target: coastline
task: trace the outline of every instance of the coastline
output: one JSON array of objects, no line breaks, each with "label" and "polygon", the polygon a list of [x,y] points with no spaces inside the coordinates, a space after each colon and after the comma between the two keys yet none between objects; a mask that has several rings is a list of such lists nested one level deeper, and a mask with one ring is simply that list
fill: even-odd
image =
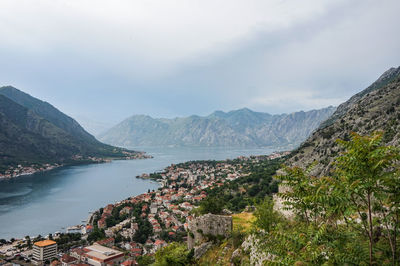
[{"label": "coastline", "polygon": [[[111,206],[116,207],[121,205],[141,202],[142,203],[149,206],[156,203],[160,209],[164,204],[168,212],[175,213],[172,202],[167,204],[175,197],[181,198],[185,196],[191,196],[186,201],[190,202],[192,208],[194,208],[200,201],[206,197],[204,191],[207,187],[211,188],[220,186],[224,183],[234,180],[246,175],[246,173],[242,173],[239,167],[228,171],[230,174],[224,178],[215,176],[215,180],[211,181],[205,186],[201,185],[198,181],[193,181],[194,188],[191,190],[187,190],[179,186],[179,191],[178,195],[169,194],[175,190],[168,185],[165,181],[171,178],[176,181],[179,172],[187,174],[187,170],[191,167],[183,166],[186,163],[181,163],[177,165],[172,164],[164,168],[162,172],[154,172],[150,174],[141,174],[149,177],[147,178],[141,178],[140,174],[136,178],[150,181],[159,184],[159,190],[148,192],[144,191],[135,196],[133,195],[113,203],[109,202],[104,208]],[[68,231],[77,229],[78,228],[85,230],[88,225],[93,227],[98,221],[100,213],[100,209],[89,210],[89,215],[85,222],[86,224],[81,223],[76,225],[72,225],[62,228],[63,232],[57,231],[52,233],[53,236],[57,236],[61,233],[68,233]],[[269,155],[253,156],[246,157],[242,156],[237,157],[240,161],[257,160],[271,160],[286,156],[288,152],[282,152],[278,153],[273,153]],[[227,171],[226,165],[232,165],[233,160],[223,160],[218,163],[221,165],[216,171]],[[197,165],[198,162],[204,162],[202,161],[191,161],[190,165],[202,168],[202,164]],[[160,195],[161,190],[166,193],[165,199]],[[22,240],[25,238],[13,238],[17,240]],[[151,195],[156,195],[155,200]],[[193,171],[197,171],[199,169],[192,169]],[[159,202],[162,198],[161,206]],[[160,174],[160,178],[156,176]],[[81,235],[88,234],[86,232]]]},{"label": "coastline", "polygon": [[4,173],[0,173],[0,180],[17,178],[17,177],[33,175],[33,174],[45,172],[56,169],[66,166],[71,166],[84,165],[95,164],[108,163],[113,161],[122,160],[134,160],[151,159],[155,157],[146,154],[146,152],[138,152],[137,155],[124,157],[120,157],[116,158],[106,157],[102,158],[94,157],[83,158],[79,156],[75,156],[70,162],[60,164],[58,163],[54,163],[52,164],[48,163],[40,165],[38,164],[32,164],[29,166],[22,166],[21,164],[16,167],[11,167],[7,169]]},{"label": "coastline", "polygon": [[[147,192],[148,187],[153,187],[157,190],[155,186],[159,187],[165,182],[158,177],[165,171],[165,167],[169,167],[172,165],[183,164],[189,162],[194,162],[209,161],[202,158],[204,157],[202,153],[200,153],[200,156],[196,155],[191,158],[179,159],[174,162],[172,158],[166,157],[161,156],[162,160],[159,162],[158,161],[154,162],[145,160],[141,163],[142,159],[137,161],[140,164],[145,163],[143,170],[145,171],[138,171],[134,170],[132,174],[127,173],[125,179],[129,181],[130,180],[134,179],[138,180],[142,178],[135,178],[135,176],[140,175],[144,173],[149,173],[149,176],[153,177],[146,179],[151,181],[146,183],[150,185],[144,185],[146,188],[140,191],[136,190],[135,193],[126,193],[128,187],[121,187],[118,196],[123,190],[124,196],[123,198],[118,197],[114,197],[115,199],[120,200],[125,199],[134,195],[139,195]],[[235,155],[226,155],[226,151],[220,153],[224,155],[215,156],[215,159],[211,154],[210,157],[211,157],[210,161],[218,161],[221,162],[226,160],[231,161],[236,159],[239,157],[258,157],[250,154],[258,154],[259,150],[255,150],[257,151],[248,152],[248,154],[243,156],[239,155],[243,152],[234,152]],[[62,231],[69,226],[77,224],[77,222],[82,221],[86,219],[88,215],[88,211],[93,211],[98,209],[99,207],[95,206],[91,206],[93,207],[86,208],[84,214],[83,213],[84,218],[79,218],[74,221],[67,223],[69,224],[64,224],[60,227],[55,228],[51,226],[51,229],[49,225],[49,230],[44,230],[42,234],[46,232],[51,232]],[[108,171],[93,171],[98,181],[98,174],[100,174],[101,178],[108,180],[112,180],[115,178],[111,178],[113,174]],[[123,159],[118,163],[113,167],[118,167],[119,170],[123,164],[124,165],[123,161],[130,161]],[[102,203],[103,204],[99,206],[104,206],[108,203],[117,203],[112,199]],[[31,231],[23,234],[30,235],[34,235],[39,230],[34,229],[37,231]],[[19,236],[16,234],[8,234],[7,236],[5,235],[3,236],[8,238],[15,237]],[[80,185],[78,179],[76,180],[78,181],[73,180],[75,185],[75,183]],[[85,190],[85,186],[81,186],[80,190]],[[129,191],[130,190],[135,188],[135,186],[132,187],[129,187]],[[52,223],[61,226],[62,223]],[[174,158],[177,154],[181,153],[174,153]],[[159,163],[160,163],[160,166],[154,166]],[[98,166],[102,169],[105,166]],[[212,153],[213,154],[217,153],[214,150]],[[149,166],[153,170],[148,170]],[[105,169],[115,169],[109,167]],[[198,159],[192,158],[194,157],[198,157]],[[20,182],[24,182],[22,178]],[[107,192],[107,196],[111,194]],[[271,152],[266,153],[271,155]],[[130,169],[129,168],[122,168],[124,169]],[[72,183],[69,180],[68,183]],[[112,186],[111,182],[109,186]],[[102,193],[99,189],[99,193]],[[150,184],[154,184],[151,186]],[[59,194],[57,190],[57,194]],[[229,159],[222,159],[227,158]],[[186,152],[185,155],[186,158]],[[265,156],[260,156],[261,157]]]}]

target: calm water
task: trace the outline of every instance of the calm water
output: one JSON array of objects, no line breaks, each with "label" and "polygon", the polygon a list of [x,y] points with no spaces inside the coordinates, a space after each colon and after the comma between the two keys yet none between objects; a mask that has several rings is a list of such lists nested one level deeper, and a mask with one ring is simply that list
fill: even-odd
[{"label": "calm water", "polygon": [[184,162],[189,160],[220,159],[234,158],[241,155],[269,154],[273,150],[265,149],[234,149],[212,148],[150,148],[140,147],[139,150],[143,150],[154,156],[154,159],[125,161],[114,161],[110,163],[90,165],[66,167],[43,173],[6,180],[0,180],[0,238],[22,237],[27,235],[34,236],[39,234],[44,235],[58,231],[65,227],[79,224],[88,218],[89,212],[111,203],[146,192],[150,189],[156,189],[159,185],[148,180],[135,179],[135,176],[144,173],[148,173],[161,170],[172,163]]}]

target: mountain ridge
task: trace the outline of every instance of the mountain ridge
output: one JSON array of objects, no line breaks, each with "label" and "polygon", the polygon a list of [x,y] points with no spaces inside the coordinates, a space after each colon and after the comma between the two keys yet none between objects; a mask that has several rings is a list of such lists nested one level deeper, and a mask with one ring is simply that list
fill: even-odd
[{"label": "mountain ridge", "polygon": [[153,118],[147,115],[133,115],[124,120],[103,134],[99,135],[99,139],[109,144],[126,147],[145,146],[196,146],[251,147],[284,146],[296,145],[303,141],[319,124],[331,115],[336,108],[331,106],[324,109],[298,112],[287,114],[272,115],[267,113],[256,112],[246,108],[225,112],[219,110],[214,112],[207,116],[200,116],[194,115],[186,117],[178,117],[169,119],[165,118]]},{"label": "mountain ridge", "polygon": [[336,141],[338,139],[348,140],[352,131],[362,135],[372,134],[375,131],[383,131],[383,141],[389,145],[400,146],[400,67],[395,68],[391,68],[383,73],[378,79],[365,89],[354,95],[348,100],[340,105],[331,117],[327,120],[306,140],[292,154],[288,162],[289,165],[295,165],[303,167],[307,167],[315,162],[320,162],[313,169],[312,174],[319,175],[329,174],[333,166],[334,159],[341,150]]}]

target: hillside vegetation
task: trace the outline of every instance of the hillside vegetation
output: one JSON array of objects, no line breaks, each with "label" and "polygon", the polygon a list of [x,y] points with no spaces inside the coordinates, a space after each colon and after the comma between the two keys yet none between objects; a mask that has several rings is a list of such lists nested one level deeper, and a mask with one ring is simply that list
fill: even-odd
[{"label": "hillside vegetation", "polygon": [[124,158],[130,156],[135,156],[137,153],[101,143],[83,129],[75,120],[61,112],[51,105],[12,87],[0,87],[0,173],[11,166],[52,163],[70,163],[84,160],[89,157],[114,158]]}]

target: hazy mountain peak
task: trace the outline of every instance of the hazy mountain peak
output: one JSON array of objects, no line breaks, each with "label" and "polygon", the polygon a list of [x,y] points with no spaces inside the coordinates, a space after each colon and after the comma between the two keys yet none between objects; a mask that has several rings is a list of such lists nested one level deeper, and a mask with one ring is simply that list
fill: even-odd
[{"label": "hazy mountain peak", "polygon": [[275,115],[273,116],[267,113],[255,112],[247,108],[243,108],[229,112],[217,111],[205,117],[194,115],[186,117],[171,119],[127,119],[120,123],[103,134],[98,137],[102,140],[107,143],[128,147],[143,146],[167,146],[172,145],[195,146],[224,146],[243,147],[286,146],[291,145],[296,146],[306,138],[319,124],[330,116],[334,112],[335,108],[325,108],[320,110],[307,112],[299,112],[291,114]]},{"label": "hazy mountain peak", "polygon": [[392,67],[384,72],[377,80],[375,83],[385,81],[383,80],[391,79],[393,77],[400,75],[400,66],[398,67]]},{"label": "hazy mountain peak", "polygon": [[231,113],[253,113],[255,112],[250,109],[246,107],[242,108],[228,112]]}]

